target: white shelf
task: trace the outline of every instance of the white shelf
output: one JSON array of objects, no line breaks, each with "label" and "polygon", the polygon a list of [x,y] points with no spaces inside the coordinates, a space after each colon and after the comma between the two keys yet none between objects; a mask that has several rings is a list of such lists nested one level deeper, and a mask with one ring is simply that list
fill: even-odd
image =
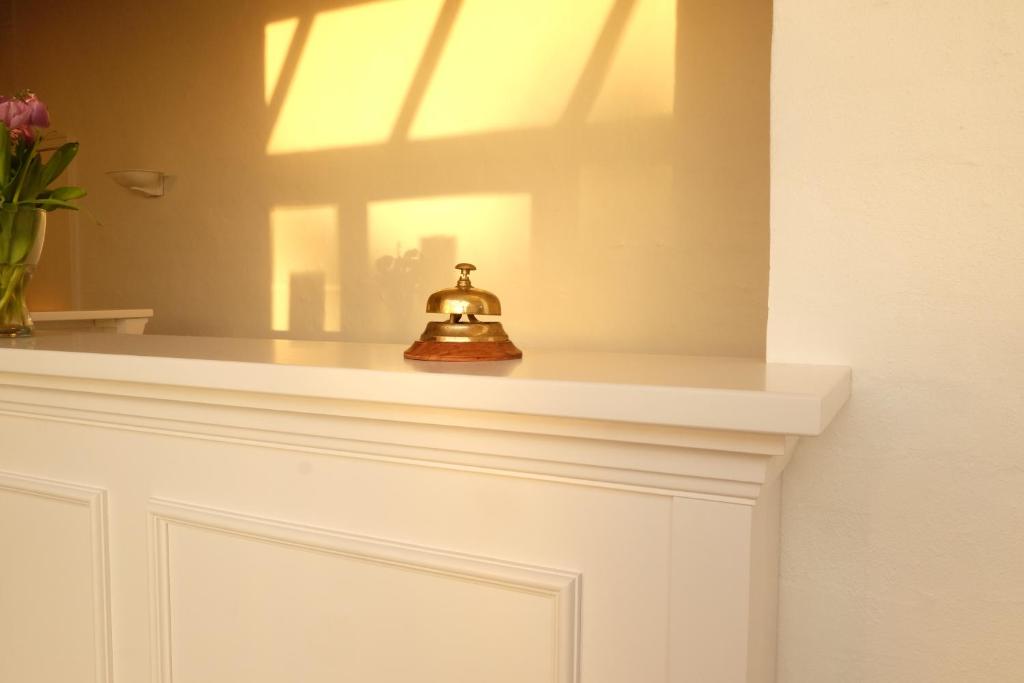
[{"label": "white shelf", "polygon": [[64,330],[95,331],[135,334],[142,334],[154,313],[153,309],[114,309],[110,310],[80,310],[31,312],[38,331]]},{"label": "white shelf", "polygon": [[75,321],[84,320],[114,320],[134,318],[151,318],[154,313],[153,309],[112,309],[108,310],[81,310],[59,311],[43,311],[30,313],[35,322]]},{"label": "white shelf", "polygon": [[486,363],[428,363],[404,360],[404,345],[167,336],[64,334],[10,341],[0,352],[0,372],[280,395],[623,422],[734,431],[800,435],[820,435],[850,394],[851,371],[844,367],[765,363],[749,359],[526,350],[524,360]]}]

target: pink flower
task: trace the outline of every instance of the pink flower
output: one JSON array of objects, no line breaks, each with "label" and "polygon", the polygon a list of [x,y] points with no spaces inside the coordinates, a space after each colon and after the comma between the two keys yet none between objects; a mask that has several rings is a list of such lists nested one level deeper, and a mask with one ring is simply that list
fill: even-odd
[{"label": "pink flower", "polygon": [[12,138],[18,138],[23,137],[30,140],[35,137],[35,128],[43,128],[48,127],[50,123],[47,109],[44,103],[32,92],[27,91],[20,97],[6,97],[0,96],[0,119],[10,130]]},{"label": "pink flower", "polygon": [[50,121],[48,111],[46,106],[34,93],[29,92],[27,97],[22,101],[29,107],[30,113],[30,119],[29,121],[32,126],[43,128],[49,127]]},{"label": "pink flower", "polygon": [[19,128],[25,125],[29,122],[31,115],[31,110],[27,104],[17,99],[10,99],[0,103],[0,121],[3,121],[10,129]]}]

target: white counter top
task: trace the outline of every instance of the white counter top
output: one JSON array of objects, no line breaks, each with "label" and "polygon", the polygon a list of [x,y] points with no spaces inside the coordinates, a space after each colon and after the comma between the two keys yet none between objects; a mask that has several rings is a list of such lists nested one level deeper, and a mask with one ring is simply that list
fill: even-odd
[{"label": "white counter top", "polygon": [[850,369],[843,367],[762,363],[748,359],[526,350],[524,360],[486,363],[428,363],[405,360],[402,355],[405,345],[193,337],[77,334],[55,334],[5,342],[0,351],[0,373],[139,383],[331,399],[339,399],[700,428],[815,436],[823,431],[850,394]]}]

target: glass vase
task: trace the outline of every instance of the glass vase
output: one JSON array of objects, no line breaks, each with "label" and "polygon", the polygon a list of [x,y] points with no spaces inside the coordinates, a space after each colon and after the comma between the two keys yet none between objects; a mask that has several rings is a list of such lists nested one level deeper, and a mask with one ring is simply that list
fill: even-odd
[{"label": "glass vase", "polygon": [[26,297],[28,285],[38,263],[45,237],[46,213],[41,210],[22,207],[13,209],[3,205],[0,209],[0,336],[11,337],[31,336],[33,328],[33,323],[27,307]]}]

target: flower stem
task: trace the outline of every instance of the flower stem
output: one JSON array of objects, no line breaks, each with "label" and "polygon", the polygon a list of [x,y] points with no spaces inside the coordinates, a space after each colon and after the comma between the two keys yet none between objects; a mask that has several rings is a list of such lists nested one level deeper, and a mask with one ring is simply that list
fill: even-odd
[{"label": "flower stem", "polygon": [[24,303],[20,294],[24,291],[22,285],[24,274],[24,267],[16,266],[5,266],[0,280],[3,284],[4,292],[0,300],[0,325],[4,326],[19,325],[25,325]]}]

